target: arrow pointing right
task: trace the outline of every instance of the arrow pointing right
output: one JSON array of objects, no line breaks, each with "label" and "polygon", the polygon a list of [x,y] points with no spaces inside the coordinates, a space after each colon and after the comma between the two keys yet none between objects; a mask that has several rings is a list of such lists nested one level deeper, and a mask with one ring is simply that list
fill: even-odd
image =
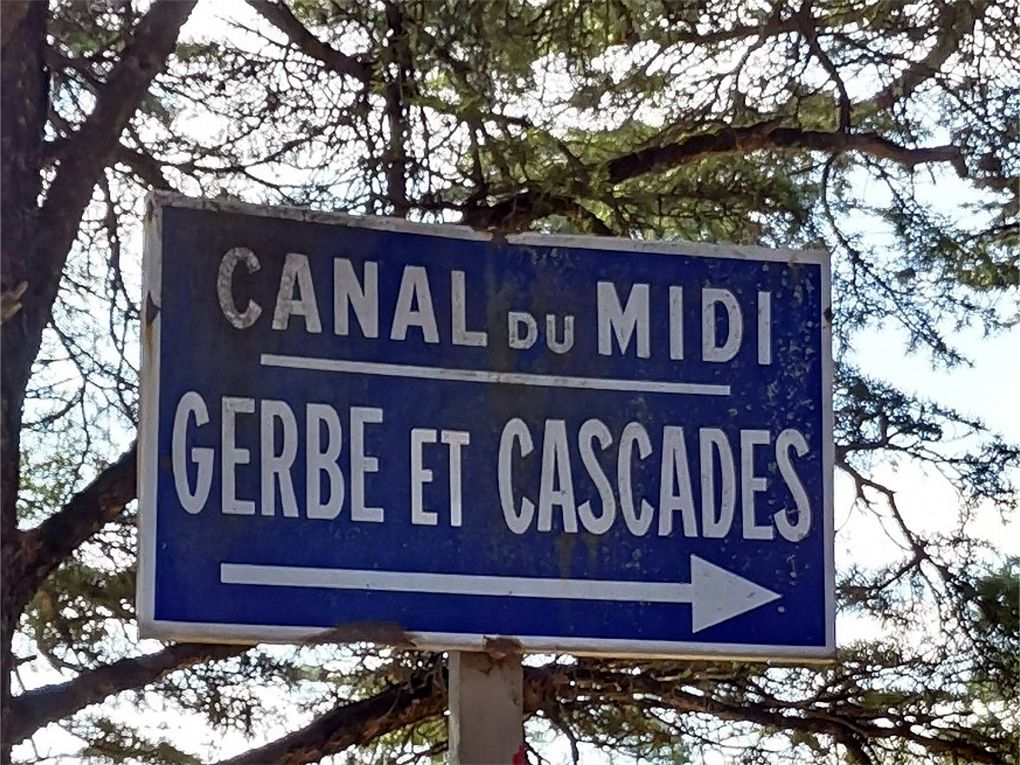
[{"label": "arrow pointing right", "polygon": [[691,559],[692,615],[692,632],[696,633],[778,599],[781,595],[693,555]]},{"label": "arrow pointing right", "polygon": [[691,582],[653,582],[494,576],[482,575],[316,568],[273,565],[221,563],[220,580],[225,584],[430,593],[445,594],[637,602],[690,603],[692,607],[692,632],[696,633],[778,599],[781,595],[693,555],[690,559]]}]

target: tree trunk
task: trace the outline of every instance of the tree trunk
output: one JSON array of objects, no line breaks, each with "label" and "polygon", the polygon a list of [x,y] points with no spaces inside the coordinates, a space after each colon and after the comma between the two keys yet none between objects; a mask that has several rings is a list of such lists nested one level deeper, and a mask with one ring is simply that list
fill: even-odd
[{"label": "tree trunk", "polygon": [[39,285],[32,285],[28,280],[29,260],[35,234],[41,179],[41,148],[48,101],[48,75],[42,59],[48,7],[45,2],[4,3],[2,18],[4,27],[0,82],[3,100],[0,110],[0,185],[4,189],[0,227],[0,287],[3,293],[2,322],[3,363],[0,367],[0,565],[4,582],[0,598],[0,761],[9,761],[12,742],[8,739],[12,673],[13,669],[12,638],[27,595],[19,585],[24,567],[24,552],[16,515],[20,470],[20,431],[26,381],[37,349],[26,344],[28,315],[20,306],[31,300]]}]

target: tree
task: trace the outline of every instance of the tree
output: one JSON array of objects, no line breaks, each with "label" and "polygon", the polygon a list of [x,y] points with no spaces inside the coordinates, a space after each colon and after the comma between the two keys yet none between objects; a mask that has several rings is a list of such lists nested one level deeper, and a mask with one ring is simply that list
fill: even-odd
[{"label": "tree", "polygon": [[[854,368],[852,353],[858,333],[878,323],[904,332],[909,348],[943,366],[967,362],[952,333],[965,324],[993,333],[1007,327],[1018,281],[1019,41],[1016,3],[973,0],[680,3],[672,1],[249,0],[213,30],[181,34],[195,2],[6,1],[2,9],[2,387],[0,485],[2,753],[50,723],[61,723],[93,761],[194,762],[211,756],[118,709],[169,709],[206,720],[217,731],[238,731],[255,746],[229,762],[311,762],[356,746],[359,759],[439,756],[445,744],[445,683],[442,658],[367,645],[310,645],[287,650],[221,645],[138,643],[133,626],[135,456],[129,435],[136,414],[137,236],[143,191],[155,188],[474,225],[500,231],[537,230],[829,248],[834,260],[837,463],[854,488],[859,516],[878,520],[903,553],[880,569],[850,566],[839,572],[840,608],[882,624],[881,637],[844,644],[834,666],[789,669],[762,664],[598,661],[554,656],[527,666],[525,707],[536,727],[563,735],[576,756],[586,743],[665,761],[685,761],[719,749],[747,762],[776,760],[1002,762],[1015,758],[1018,619],[1016,566],[971,532],[976,516],[1014,509],[1010,472],[1020,453],[978,421]],[[889,460],[927,465],[950,479],[958,495],[953,527],[934,531],[909,512],[879,468]],[[959,199],[943,199],[934,188],[952,188]]]}]

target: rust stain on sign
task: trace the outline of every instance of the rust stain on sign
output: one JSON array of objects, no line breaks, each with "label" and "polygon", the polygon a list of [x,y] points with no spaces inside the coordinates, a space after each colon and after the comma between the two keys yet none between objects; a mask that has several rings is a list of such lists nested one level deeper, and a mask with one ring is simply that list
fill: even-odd
[{"label": "rust stain on sign", "polygon": [[362,621],[339,625],[312,636],[303,642],[310,645],[358,642],[367,642],[396,647],[415,648],[415,643],[412,637],[398,624],[394,622],[378,621]]},{"label": "rust stain on sign", "polygon": [[483,651],[489,655],[494,661],[500,661],[508,657],[521,655],[523,652],[523,647],[519,640],[505,637],[485,637],[483,644]]}]

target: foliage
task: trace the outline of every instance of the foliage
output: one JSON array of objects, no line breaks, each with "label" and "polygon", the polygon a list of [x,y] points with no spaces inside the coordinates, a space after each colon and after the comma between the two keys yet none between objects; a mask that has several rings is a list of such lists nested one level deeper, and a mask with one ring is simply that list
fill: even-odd
[{"label": "foliage", "polygon": [[[380,0],[253,0],[235,4],[77,0],[3,3],[2,480],[3,751],[40,731],[15,752],[18,760],[46,759],[45,740],[87,762],[195,762],[238,753],[236,761],[411,761],[442,757],[446,682],[438,658],[363,645],[282,648],[156,644],[137,640],[133,623],[134,463],[129,444],[137,412],[138,246],[143,194],[153,188],[487,227],[828,248],[834,259],[837,467],[855,489],[854,517],[881,527],[903,553],[880,569],[852,565],[839,572],[840,611],[871,638],[844,644],[836,665],[801,668],[718,662],[618,662],[541,656],[527,667],[525,705],[536,732],[559,736],[576,759],[595,748],[658,762],[697,762],[712,751],[741,762],[1003,762],[1016,757],[1018,665],[1017,565],[973,533],[975,518],[1014,510],[1018,451],[977,420],[856,369],[852,351],[862,332],[879,326],[904,333],[909,348],[940,365],[967,363],[953,333],[968,325],[992,334],[1017,321],[1020,147],[1020,10],[1013,1],[961,0],[690,3],[671,0]],[[891,459],[943,474],[958,494],[958,515],[949,527],[932,530],[881,477]],[[213,733],[199,744],[173,734],[176,720],[202,721]]]}]

